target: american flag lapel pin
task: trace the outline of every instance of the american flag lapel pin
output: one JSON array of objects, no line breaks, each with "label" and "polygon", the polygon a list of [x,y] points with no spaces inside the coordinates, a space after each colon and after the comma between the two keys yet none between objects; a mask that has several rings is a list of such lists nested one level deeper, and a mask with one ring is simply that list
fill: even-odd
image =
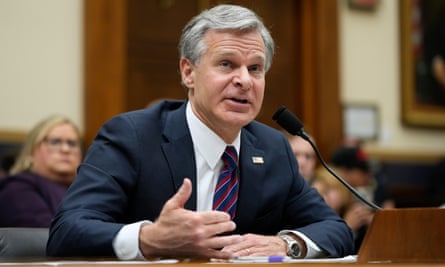
[{"label": "american flag lapel pin", "polygon": [[252,158],[252,162],[255,164],[264,164],[264,160],[263,157],[257,156],[253,156]]}]

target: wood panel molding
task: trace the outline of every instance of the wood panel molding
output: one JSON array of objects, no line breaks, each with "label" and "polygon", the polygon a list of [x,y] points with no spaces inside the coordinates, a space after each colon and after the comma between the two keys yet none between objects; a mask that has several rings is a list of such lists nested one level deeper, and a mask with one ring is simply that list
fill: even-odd
[{"label": "wood panel molding", "polygon": [[432,164],[436,164],[440,161],[445,159],[445,153],[442,151],[422,151],[410,150],[387,148],[375,146],[365,146],[365,149],[370,158],[383,162],[398,162],[417,163]]},{"label": "wood panel molding", "polygon": [[0,133],[0,142],[5,143],[20,143],[24,141],[26,139],[27,133],[23,131],[13,131],[1,130]]}]

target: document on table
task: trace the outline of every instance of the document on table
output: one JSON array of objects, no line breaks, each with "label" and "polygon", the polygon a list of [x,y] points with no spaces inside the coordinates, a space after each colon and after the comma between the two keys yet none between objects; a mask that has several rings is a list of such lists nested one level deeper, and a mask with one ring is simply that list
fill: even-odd
[{"label": "document on table", "polygon": [[229,263],[250,263],[248,264],[255,263],[295,263],[352,263],[357,262],[357,255],[350,255],[345,257],[339,258],[332,258],[310,259],[294,259],[289,257],[275,256],[251,256],[241,257],[234,259],[229,260]]}]

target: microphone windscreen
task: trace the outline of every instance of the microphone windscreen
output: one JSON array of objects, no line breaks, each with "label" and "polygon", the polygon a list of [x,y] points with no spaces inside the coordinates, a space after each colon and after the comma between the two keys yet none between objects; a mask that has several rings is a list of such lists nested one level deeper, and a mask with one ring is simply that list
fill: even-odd
[{"label": "microphone windscreen", "polygon": [[291,112],[284,106],[281,106],[275,113],[272,118],[274,120],[283,128],[288,132],[293,135],[299,135],[302,133],[303,125],[299,119]]}]

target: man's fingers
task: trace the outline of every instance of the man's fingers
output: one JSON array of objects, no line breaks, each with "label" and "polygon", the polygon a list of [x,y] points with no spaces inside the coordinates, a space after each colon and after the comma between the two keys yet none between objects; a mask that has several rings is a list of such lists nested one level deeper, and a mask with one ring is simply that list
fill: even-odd
[{"label": "man's fingers", "polygon": [[225,212],[221,211],[211,210],[213,211],[203,211],[199,212],[200,215],[203,220],[206,224],[212,224],[229,221],[231,220],[231,218],[229,214]]},{"label": "man's fingers", "polygon": [[164,206],[164,210],[170,210],[178,208],[183,208],[186,202],[190,197],[192,192],[192,185],[190,179],[186,178],[185,178],[182,185],[181,186],[174,196],[168,200]]},{"label": "man's fingers", "polygon": [[241,235],[228,235],[226,236],[217,236],[207,239],[204,240],[198,243],[199,246],[211,248],[215,249],[219,249],[223,248],[227,246],[234,245],[242,241],[242,239]]}]

